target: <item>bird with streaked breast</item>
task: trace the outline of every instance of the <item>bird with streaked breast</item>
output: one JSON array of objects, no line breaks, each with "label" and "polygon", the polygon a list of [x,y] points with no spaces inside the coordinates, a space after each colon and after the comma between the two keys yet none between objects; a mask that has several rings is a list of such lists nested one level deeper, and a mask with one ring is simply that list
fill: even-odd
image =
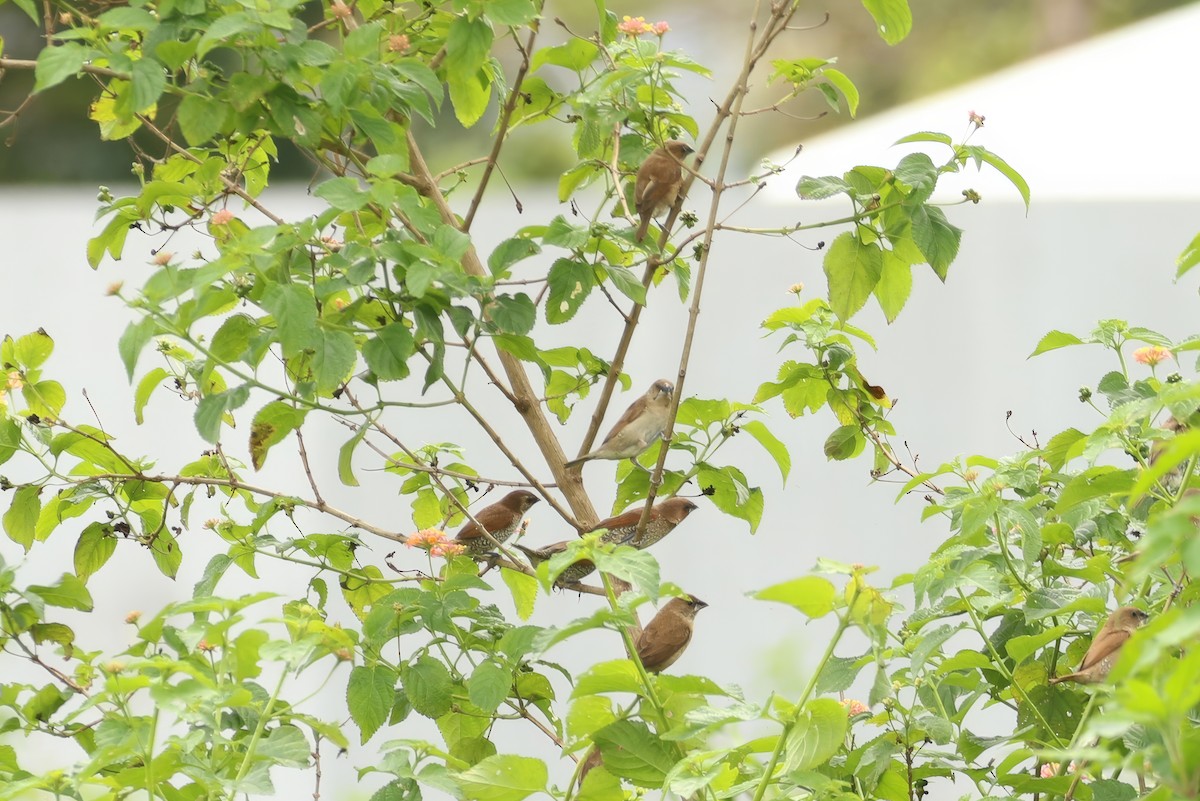
[{"label": "bird with streaked breast", "polygon": [[664,378],[653,383],[649,390],[628,407],[597,449],[565,463],[566,468],[572,468],[594,459],[617,460],[637,457],[662,436],[667,426],[674,389],[673,383]]},{"label": "bird with streaked breast", "polygon": [[1149,617],[1148,613],[1135,607],[1125,606],[1114,611],[1100,628],[1088,649],[1079,669],[1072,673],[1049,680],[1051,685],[1069,681],[1084,684],[1098,683],[1104,681],[1115,664],[1122,648],[1133,632],[1145,623]]},{"label": "bird with streaked breast", "polygon": [[640,167],[636,175],[634,191],[635,208],[641,220],[636,233],[636,242],[644,240],[651,218],[672,207],[676,201],[683,183],[682,161],[694,151],[690,145],[680,140],[667,140],[647,157]]},{"label": "bird with streaked breast", "polygon": [[[513,546],[525,554],[534,568],[558,554],[564,552],[571,541],[562,541],[540,548],[533,548],[524,546],[518,543]],[[559,588],[578,582],[596,570],[594,562],[584,559],[570,564],[555,580],[554,585]]]},{"label": "bird with streaked breast", "polygon": [[521,524],[525,512],[541,499],[531,492],[522,489],[510,492],[499,501],[473,514],[474,520],[467,522],[459,531],[453,541],[463,546],[469,554],[477,556],[490,552],[495,546],[480,530],[480,525],[498,542],[503,543],[517,531]]},{"label": "bird with streaked breast", "polygon": [[608,543],[630,545],[639,549],[645,549],[658,542],[674,530],[698,506],[688,498],[672,497],[655,504],[651,509],[649,517],[640,537],[635,540],[638,525],[643,514],[644,504],[639,504],[619,515],[602,520],[588,531],[607,529],[606,533],[601,536],[601,540]]},{"label": "bird with streaked breast", "polygon": [[660,610],[642,632],[636,643],[636,652],[646,671],[653,673],[659,673],[674,664],[686,649],[692,639],[695,617],[699,610],[707,607],[706,603],[694,596],[674,597]]}]

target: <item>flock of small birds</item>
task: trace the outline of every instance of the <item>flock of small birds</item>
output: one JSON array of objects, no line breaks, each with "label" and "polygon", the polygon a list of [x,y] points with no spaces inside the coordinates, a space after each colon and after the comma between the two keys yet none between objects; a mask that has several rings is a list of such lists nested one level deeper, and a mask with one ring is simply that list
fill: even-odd
[{"label": "flock of small birds", "polygon": [[[598,448],[567,463],[567,467],[579,467],[590,460],[618,460],[637,457],[662,437],[668,422],[674,387],[670,381],[660,378],[626,410]],[[674,663],[690,643],[696,613],[708,605],[694,595],[671,598],[643,630],[636,643],[638,656],[647,672],[658,673]],[[698,507],[691,499],[671,496],[653,505],[644,526],[637,530],[644,512],[641,505],[597,523],[588,532],[602,531],[600,541],[615,545],[628,545],[640,550],[648,548],[667,536]],[[481,558],[490,554],[495,542],[503,544],[521,528],[525,512],[541,499],[526,489],[517,489],[473,515],[474,519],[463,526],[454,539],[470,555]],[[541,547],[529,547],[518,543],[514,546],[526,555],[533,567],[565,551],[571,541],[565,540]],[[555,586],[562,588],[580,581],[595,571],[595,564],[589,560],[578,560],[556,577]]]}]

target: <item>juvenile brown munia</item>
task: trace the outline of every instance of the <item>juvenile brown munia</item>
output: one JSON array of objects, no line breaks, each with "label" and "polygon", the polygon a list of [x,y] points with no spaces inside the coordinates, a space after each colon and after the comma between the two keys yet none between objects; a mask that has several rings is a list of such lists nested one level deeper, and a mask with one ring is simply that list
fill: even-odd
[{"label": "juvenile brown munia", "polygon": [[636,234],[636,240],[640,242],[645,238],[651,218],[670,208],[676,201],[683,182],[682,162],[685,157],[694,152],[691,146],[681,140],[668,140],[650,154],[639,168],[636,176],[634,194],[635,208],[641,220]]},{"label": "juvenile brown munia", "polygon": [[513,535],[519,527],[526,511],[541,499],[532,493],[523,489],[510,492],[499,501],[473,514],[474,519],[463,526],[454,538],[454,542],[464,546],[467,553],[475,556],[487,553],[493,549],[494,545],[480,530],[480,525],[497,541],[503,543]]},{"label": "juvenile brown munia", "polygon": [[658,503],[651,508],[650,515],[640,538],[635,539],[637,526],[641,518],[644,506],[640,504],[622,514],[602,520],[589,531],[608,529],[601,537],[602,542],[630,545],[641,550],[649,547],[665,537],[679,525],[698,505],[686,498],[672,497]]},{"label": "juvenile brown munia", "polygon": [[617,460],[637,457],[663,435],[667,425],[674,385],[666,379],[659,379],[646,392],[629,406],[603,441],[600,447],[589,453],[567,462],[566,467],[571,468],[593,459]]},{"label": "juvenile brown munia", "polygon": [[1096,683],[1104,681],[1117,660],[1122,647],[1136,629],[1143,625],[1149,617],[1147,613],[1135,607],[1125,606],[1114,611],[1099,630],[1092,642],[1078,670],[1070,674],[1051,679],[1049,683],[1054,684],[1069,681],[1087,684]]},{"label": "juvenile brown munia", "polygon": [[686,649],[692,637],[695,616],[699,610],[705,608],[707,604],[694,596],[685,596],[671,599],[655,616],[643,631],[636,644],[637,655],[648,672],[658,673],[672,665]]}]

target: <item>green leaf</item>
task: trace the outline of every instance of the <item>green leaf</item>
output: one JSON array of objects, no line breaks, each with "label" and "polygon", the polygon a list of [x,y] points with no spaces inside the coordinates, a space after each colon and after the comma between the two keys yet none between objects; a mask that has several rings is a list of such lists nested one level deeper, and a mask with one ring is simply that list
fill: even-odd
[{"label": "green leaf", "polygon": [[353,336],[345,331],[331,330],[320,328],[313,350],[313,369],[318,391],[321,395],[330,396],[348,379],[355,366],[358,354]]},{"label": "green leaf", "polygon": [[449,672],[444,664],[430,656],[422,656],[414,663],[404,669],[402,675],[403,689],[414,710],[426,717],[436,719],[451,710],[453,682]]},{"label": "green leaf", "polygon": [[94,604],[91,596],[81,580],[72,574],[63,574],[56,584],[48,586],[30,585],[26,591],[37,595],[48,605],[87,612],[92,611]]},{"label": "green leaf", "polygon": [[347,486],[360,486],[353,472],[353,453],[369,429],[367,425],[360,425],[354,435],[339,449],[338,464],[338,475],[342,483]]},{"label": "green leaf", "polygon": [[826,579],[815,576],[806,576],[770,586],[750,594],[756,599],[783,603],[793,607],[811,619],[817,619],[833,612],[836,594],[835,586]]},{"label": "green leaf", "polygon": [[493,755],[482,760],[468,770],[458,773],[456,778],[464,798],[470,801],[520,801],[532,794],[545,791],[549,773],[544,762],[535,758],[513,755]]},{"label": "green leaf", "polygon": [[1010,181],[1019,192],[1028,213],[1031,198],[1029,186],[1023,177],[1000,157],[980,146],[974,146],[971,153],[996,169]]},{"label": "green leaf", "polygon": [[918,132],[902,137],[893,144],[899,144],[921,142],[936,142],[952,147],[952,138],[946,134],[935,132]]},{"label": "green leaf", "polygon": [[908,261],[897,254],[895,250],[884,250],[880,280],[873,290],[888,323],[893,323],[909,299],[913,283],[912,266]]},{"label": "green leaf", "polygon": [[863,243],[850,232],[845,232],[836,238],[828,250],[824,260],[824,270],[828,279],[830,307],[840,319],[847,320],[860,310],[881,278],[883,257],[879,245]]},{"label": "green leaf", "polygon": [[328,202],[330,206],[341,211],[358,211],[367,205],[370,201],[370,193],[364,189],[357,179],[348,177],[328,179],[316,187],[314,194]]},{"label": "green leaf", "polygon": [[317,321],[317,309],[311,290],[295,284],[285,284],[271,287],[263,296],[262,304],[274,317],[279,339],[285,358],[291,358],[313,345],[317,337],[316,325]]},{"label": "green leaf", "polygon": [[522,620],[528,620],[532,615],[538,591],[538,580],[534,577],[514,570],[501,570],[501,577],[510,590],[518,616]]},{"label": "green leaf", "polygon": [[551,47],[538,49],[535,53],[531,63],[530,71],[535,72],[542,66],[546,64],[563,67],[576,72],[580,72],[594,61],[599,53],[599,49],[595,43],[579,37],[572,37],[564,44]]},{"label": "green leaf", "polygon": [[618,290],[628,298],[638,304],[644,306],[646,302],[646,289],[639,278],[633,275],[632,271],[626,268],[610,264],[606,269],[607,276]]},{"label": "green leaf", "polygon": [[619,720],[595,732],[592,738],[604,760],[604,768],[614,775],[625,779],[638,786],[652,789],[661,787],[666,776],[676,761],[669,748],[644,723],[627,720]]},{"label": "green leaf", "polygon": [[[468,697],[473,704],[489,714],[494,713],[509,694],[512,687],[512,673],[505,665],[489,659],[482,662],[475,668],[467,682]],[[503,571],[509,573],[514,571]]]},{"label": "green leaf", "polygon": [[1198,234],[1181,253],[1177,258],[1176,262],[1177,270],[1176,278],[1181,277],[1200,262],[1200,234]]},{"label": "green leaf", "polygon": [[12,344],[12,354],[16,361],[17,365],[27,371],[33,370],[42,366],[53,352],[54,341],[44,330],[40,330],[18,337]]},{"label": "green leaf", "polygon": [[528,334],[532,329],[536,321],[536,308],[532,300],[523,292],[516,295],[497,295],[487,307],[490,318],[500,331],[511,334],[522,335]]},{"label": "green leaf", "polygon": [[352,668],[347,686],[347,706],[351,717],[360,730],[362,743],[366,743],[387,719],[391,710],[395,694],[397,678],[395,671],[383,665],[370,667],[358,665]]},{"label": "green leaf", "polygon": [[813,768],[825,764],[841,748],[848,726],[847,710],[834,699],[820,698],[807,702],[802,711],[796,718],[785,745],[784,770],[788,772]]},{"label": "green leaf", "polygon": [[875,20],[877,31],[881,38],[890,45],[895,45],[904,39],[912,29],[912,15],[907,0],[863,0],[863,5]]},{"label": "green leaf", "polygon": [[1069,346],[1084,344],[1083,340],[1072,334],[1057,330],[1053,330],[1044,335],[1039,342],[1032,353],[1026,358],[1031,358],[1042,353]]},{"label": "green leaf", "polygon": [[182,563],[182,552],[175,538],[169,531],[159,531],[153,543],[150,547],[152,557],[156,566],[164,576],[174,579]]},{"label": "green leaf", "polygon": [[33,92],[38,93],[50,88],[81,71],[93,55],[93,51],[78,44],[69,42],[58,46],[43,47],[39,52],[35,69],[35,80]]},{"label": "green leaf", "polygon": [[75,547],[73,565],[77,577],[84,582],[103,567],[116,550],[117,538],[113,531],[99,522],[92,522],[81,533]]},{"label": "green leaf", "polygon": [[625,546],[616,548],[612,553],[596,552],[593,556],[593,561],[600,572],[609,574],[625,580],[644,593],[653,601],[657,601],[659,593],[660,576],[658,563],[649,552]]},{"label": "green leaf", "polygon": [[456,17],[451,24],[446,41],[446,54],[444,76],[447,82],[457,118],[462,125],[469,128],[477,122],[486,109],[490,96],[490,82],[482,68],[489,54],[493,38],[492,28],[481,18],[471,19],[464,15]]},{"label": "green leaf", "polygon": [[230,410],[238,408],[245,403],[249,396],[249,387],[245,384],[228,391],[207,395],[200,400],[194,414],[194,422],[198,432],[205,441],[215,444],[220,440],[220,429],[225,413]]},{"label": "green leaf", "polygon": [[537,16],[537,10],[531,0],[489,0],[485,7],[486,16],[497,24],[509,26],[521,26],[529,22]]},{"label": "green leaf", "polygon": [[752,533],[756,531],[762,516],[764,501],[761,489],[757,487],[750,487],[743,473],[734,466],[715,467],[704,464],[697,471],[696,481],[703,490],[711,492],[710,497],[713,502],[722,512],[747,521]]},{"label": "green leaf", "polygon": [[283,401],[274,401],[261,408],[254,418],[249,439],[249,448],[252,464],[255,470],[260,470],[265,462],[269,449],[283,440],[293,431],[301,427],[307,413],[307,409],[301,409]]},{"label": "green leaf", "polygon": [[212,24],[208,25],[197,47],[197,59],[203,59],[206,54],[213,49],[220,46],[226,40],[232,39],[243,33],[248,33],[260,30],[263,26],[259,22],[253,19],[245,12],[238,12],[220,15]]},{"label": "green leaf", "polygon": [[140,425],[144,424],[144,410],[154,390],[160,387],[171,375],[162,367],[156,367],[143,377],[136,388],[134,409],[136,423]]},{"label": "green leaf", "polygon": [[851,117],[855,117],[858,109],[860,99],[858,90],[854,83],[842,72],[834,68],[826,67],[820,73],[841,92],[846,101],[848,110]]},{"label": "green leaf", "polygon": [[12,458],[18,450],[22,439],[20,426],[14,419],[6,417],[0,417],[0,465]]},{"label": "green leaf", "polygon": [[36,524],[41,511],[40,488],[35,486],[25,486],[16,490],[8,510],[2,518],[5,531],[12,540],[28,551],[34,541]]},{"label": "green leaf", "polygon": [[546,320],[551,324],[559,324],[571,320],[590,294],[595,285],[594,271],[591,265],[581,261],[566,258],[562,258],[555,261],[547,276],[549,291],[545,309]]},{"label": "green leaf", "polygon": [[223,363],[230,363],[241,360],[250,346],[252,338],[259,334],[259,326],[254,319],[244,314],[236,314],[227,318],[221,325],[213,336],[208,350],[212,358]]},{"label": "green leaf", "polygon": [[613,692],[624,692],[640,694],[645,691],[636,667],[630,659],[617,659],[595,664],[577,676],[571,698]]},{"label": "green leaf", "polygon": [[824,452],[828,460],[835,461],[840,461],[852,458],[862,451],[865,446],[865,438],[857,425],[843,425],[834,430],[827,439],[824,445]]},{"label": "green leaf", "polygon": [[520,236],[513,238],[509,238],[496,247],[488,257],[488,267],[493,276],[498,277],[507,273],[509,268],[517,262],[540,253],[541,249],[537,242],[530,238]]},{"label": "green leaf", "polygon": [[796,191],[800,198],[806,200],[821,200],[841,194],[849,194],[852,190],[851,185],[840,177],[832,176],[817,177],[803,176],[797,184]]},{"label": "green leaf", "polygon": [[219,99],[193,93],[185,95],[179,105],[177,115],[180,129],[189,145],[195,147],[207,142],[220,132],[231,107]]},{"label": "green leaf", "polygon": [[118,107],[127,108],[130,113],[141,113],[152,107],[158,100],[166,88],[166,76],[163,66],[153,59],[144,57],[133,62],[131,73],[132,81],[128,93],[118,100]]},{"label": "green leaf", "polygon": [[158,329],[156,324],[151,318],[147,317],[138,322],[129,324],[118,340],[118,351],[126,370],[128,380],[132,381],[137,362],[141,352],[149,342]]},{"label": "green leaf", "polygon": [[781,473],[782,481],[786,484],[791,465],[790,455],[785,444],[774,435],[762,421],[752,420],[740,426],[741,430],[751,435],[767,452],[774,460]]},{"label": "green leaf", "polygon": [[408,360],[415,354],[415,340],[409,328],[401,322],[392,322],[376,331],[375,335],[363,345],[362,353],[368,367],[378,379],[386,381],[405,379],[409,374]]},{"label": "green leaf", "polygon": [[913,194],[909,196],[911,202],[918,200],[922,202],[932,194],[937,182],[937,169],[928,155],[918,152],[905,155],[899,163],[893,173],[896,180],[913,189]]},{"label": "green leaf", "polygon": [[941,209],[933,206],[921,206],[913,210],[911,214],[913,239],[940,280],[945,281],[949,266],[957,255],[962,235],[962,230],[950,224]]},{"label": "green leaf", "polygon": [[1064,635],[1071,630],[1069,626],[1061,625],[1035,634],[1015,636],[1007,640],[1004,647],[1008,655],[1018,665],[1040,648]]}]

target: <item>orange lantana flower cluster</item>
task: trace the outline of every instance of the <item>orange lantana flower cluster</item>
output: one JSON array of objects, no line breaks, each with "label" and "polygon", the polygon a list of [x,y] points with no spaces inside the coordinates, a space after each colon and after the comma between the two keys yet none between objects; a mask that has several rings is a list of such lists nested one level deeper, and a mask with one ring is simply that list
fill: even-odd
[{"label": "orange lantana flower cluster", "polygon": [[448,557],[461,554],[466,550],[463,545],[453,542],[444,531],[431,528],[421,530],[407,537],[405,543],[408,547],[421,548],[428,551],[432,557]]},{"label": "orange lantana flower cluster", "polygon": [[666,20],[648,24],[643,16],[636,17],[624,16],[622,21],[617,26],[617,30],[632,37],[636,37],[646,33],[652,33],[660,37],[671,29]]}]

